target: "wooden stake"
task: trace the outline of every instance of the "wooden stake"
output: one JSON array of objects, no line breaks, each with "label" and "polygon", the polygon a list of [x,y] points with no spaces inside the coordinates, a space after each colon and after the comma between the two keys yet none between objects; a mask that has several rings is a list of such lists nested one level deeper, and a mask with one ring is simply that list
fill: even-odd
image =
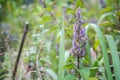
[{"label": "wooden stake", "polygon": [[29,24],[27,21],[25,24],[24,31],[21,42],[18,54],[15,65],[13,72],[12,78],[14,79],[12,80],[15,80],[16,75],[17,71],[17,69],[21,55],[22,50],[26,36],[27,32],[28,32],[28,28]]}]

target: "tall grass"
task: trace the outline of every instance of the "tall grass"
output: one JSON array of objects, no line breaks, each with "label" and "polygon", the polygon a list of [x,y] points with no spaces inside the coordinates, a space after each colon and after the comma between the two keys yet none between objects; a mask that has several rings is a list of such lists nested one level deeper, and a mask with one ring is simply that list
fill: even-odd
[{"label": "tall grass", "polygon": [[[103,55],[105,68],[107,75],[107,80],[113,80],[113,76],[115,76],[115,80],[120,80],[120,63],[119,54],[117,50],[117,47],[113,38],[111,35],[105,35],[106,38],[110,49],[110,54],[112,58],[112,63],[114,71],[114,73],[111,72],[110,66],[111,66],[109,62],[107,51],[107,48],[105,42],[104,37],[99,27],[95,24],[88,24],[86,27],[86,33],[88,33],[88,29],[91,27],[94,29],[99,39],[101,48],[102,49],[102,53]],[[87,46],[86,50],[87,48],[87,52],[89,56],[90,57],[91,57],[90,55],[90,51],[89,47],[90,49],[89,42],[87,42]],[[98,24],[107,16],[111,15],[113,13],[109,13],[101,17],[100,22],[99,20]]]},{"label": "tall grass", "polygon": [[117,47],[114,41],[112,36],[110,35],[106,35],[106,36],[109,46],[112,59],[112,60],[114,71],[115,76],[116,80],[120,80],[120,60],[118,54]]},{"label": "tall grass", "polygon": [[86,33],[91,26],[95,31],[100,41],[100,45],[101,47],[104,60],[104,63],[107,74],[108,80],[113,80],[112,75],[110,68],[109,60],[108,59],[107,48],[106,47],[104,38],[102,33],[99,27],[95,24],[88,24],[86,27]]}]

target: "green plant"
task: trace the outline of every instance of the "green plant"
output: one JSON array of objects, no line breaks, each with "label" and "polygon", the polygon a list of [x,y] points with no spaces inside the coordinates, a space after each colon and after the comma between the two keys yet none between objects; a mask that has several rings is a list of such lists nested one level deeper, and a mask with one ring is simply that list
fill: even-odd
[{"label": "green plant", "polygon": [[[80,73],[80,78],[84,80],[119,80],[120,68],[119,70],[120,62],[119,58],[120,52],[120,24],[120,5],[119,7],[120,1],[118,0],[33,0],[17,0],[19,1],[11,0],[6,1],[4,0],[0,0],[0,32],[7,34],[5,35],[0,35],[0,39],[4,41],[8,40],[10,44],[6,50],[4,50],[4,60],[0,64],[0,76],[0,80],[4,79],[11,80],[11,75],[12,77],[13,70],[19,47],[24,24],[27,21],[29,21],[30,25],[29,31],[24,46],[21,57],[20,62],[18,66],[18,70],[16,75],[16,79],[21,80],[37,80],[35,79],[44,80],[78,80],[78,73]],[[76,24],[76,10],[80,7],[82,16],[80,22],[82,22],[82,28],[86,28],[87,39],[86,46],[79,47],[78,51],[84,48],[85,55],[80,58],[80,63],[77,59],[71,52],[73,34],[74,30],[74,24]],[[0,40],[0,51],[1,53],[2,47],[6,48],[6,42],[5,44]],[[76,34],[80,35],[78,30]],[[78,63],[80,66],[79,68],[77,67]],[[0,56],[1,58],[1,54],[0,52]],[[79,44],[83,45],[82,43]],[[80,39],[75,39],[78,40]]]}]

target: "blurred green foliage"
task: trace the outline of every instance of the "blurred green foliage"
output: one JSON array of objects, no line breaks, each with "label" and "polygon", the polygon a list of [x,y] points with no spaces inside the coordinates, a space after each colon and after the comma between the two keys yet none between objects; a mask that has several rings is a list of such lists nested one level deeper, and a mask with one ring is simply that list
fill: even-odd
[{"label": "blurred green foliage", "polygon": [[[27,36],[22,54],[20,61],[16,78],[18,80],[40,80],[42,77],[42,80],[56,80],[60,79],[58,73],[59,67],[61,66],[63,67],[61,71],[63,70],[64,72],[64,80],[78,80],[78,74],[77,76],[78,71],[81,75],[82,80],[108,80],[110,76],[112,80],[116,80],[120,78],[115,76],[119,76],[114,71],[117,66],[116,62],[120,62],[118,58],[114,60],[113,60],[115,56],[120,55],[120,1],[118,0],[0,0],[0,65],[0,80],[2,80],[6,78],[7,80],[11,80],[11,77],[13,70],[21,39],[23,32],[24,25],[26,21],[29,21],[30,25],[29,27],[29,31]],[[114,39],[113,42],[108,42],[105,38],[105,44],[103,44],[107,47],[102,47],[101,45],[102,39],[98,38],[99,36],[95,35],[95,31],[94,31],[90,28],[87,32],[89,46],[87,45],[86,51],[86,55],[80,59],[80,70],[77,69],[76,61],[76,57],[72,55],[70,51],[72,46],[73,26],[74,28],[76,10],[79,6],[82,14],[82,18],[84,22],[83,27],[85,27],[90,23],[95,24],[99,27],[103,34],[99,33],[103,36],[104,39],[104,35],[107,34],[112,35]],[[109,66],[112,75],[111,77],[107,72],[105,65]],[[110,48],[112,47],[108,47],[110,43],[114,44],[114,46],[116,50],[115,52]],[[106,64],[106,62],[104,58],[105,57],[104,53],[108,53],[106,55],[108,58],[108,64]],[[63,37],[63,33],[62,28],[64,27],[64,40],[62,44]],[[111,57],[112,53],[112,50],[116,55],[113,57]],[[58,67],[59,59],[63,59],[60,63]],[[62,57],[60,58],[60,53],[63,53]],[[2,51],[2,47],[6,48],[4,49],[6,50]],[[99,34],[97,31],[96,31],[96,34]],[[4,61],[3,59],[4,56]],[[64,26],[63,25],[64,22]]]}]

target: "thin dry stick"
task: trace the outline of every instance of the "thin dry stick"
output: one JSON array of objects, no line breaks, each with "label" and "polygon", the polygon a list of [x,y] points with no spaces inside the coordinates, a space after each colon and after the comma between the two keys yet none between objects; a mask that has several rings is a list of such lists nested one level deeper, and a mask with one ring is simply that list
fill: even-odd
[{"label": "thin dry stick", "polygon": [[[78,52],[77,60],[78,66],[77,64],[78,71],[80,68],[80,64],[79,66],[80,60],[80,54]],[[80,80],[81,76],[79,70],[78,73],[78,79]]]},{"label": "thin dry stick", "polygon": [[28,33],[28,29],[29,23],[27,21],[25,24],[24,31],[21,42],[18,54],[17,58],[14,69],[13,74],[12,76],[13,80],[15,80],[16,75],[17,71],[18,64],[20,59],[21,54],[24,43],[26,37],[27,31]]}]

